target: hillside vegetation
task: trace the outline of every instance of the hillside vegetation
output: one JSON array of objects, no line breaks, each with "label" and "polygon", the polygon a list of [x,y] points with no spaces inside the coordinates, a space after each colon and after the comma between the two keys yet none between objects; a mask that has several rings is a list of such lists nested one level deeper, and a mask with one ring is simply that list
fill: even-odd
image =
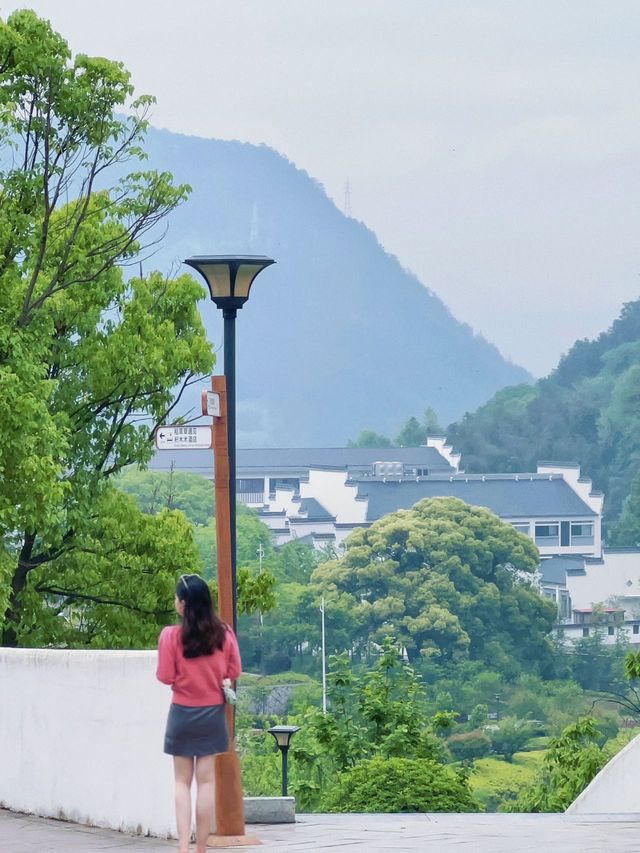
[{"label": "hillside vegetation", "polygon": [[448,437],[462,456],[465,470],[470,472],[535,470],[537,460],[576,461],[580,463],[583,475],[591,477],[596,488],[606,492],[605,519],[610,534],[609,541],[621,545],[635,545],[640,531],[634,522],[638,501],[628,501],[626,515],[619,527],[615,527],[640,471],[640,300],[626,304],[617,320],[595,340],[578,340],[551,374],[533,385],[520,384],[501,390],[485,405],[448,428]]}]

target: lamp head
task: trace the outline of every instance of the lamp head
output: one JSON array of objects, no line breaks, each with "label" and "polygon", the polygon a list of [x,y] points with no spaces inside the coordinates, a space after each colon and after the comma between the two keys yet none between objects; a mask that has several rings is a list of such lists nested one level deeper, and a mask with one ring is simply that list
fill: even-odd
[{"label": "lamp head", "polygon": [[206,282],[212,299],[218,308],[236,310],[242,307],[249,297],[249,293],[254,280],[260,272],[275,261],[265,256],[232,256],[211,255],[207,256],[195,256],[187,259],[183,262],[195,269],[202,275]]},{"label": "lamp head", "polygon": [[292,737],[301,728],[297,726],[277,725],[268,729],[268,731],[274,738],[278,746],[281,750],[285,750],[289,748]]}]

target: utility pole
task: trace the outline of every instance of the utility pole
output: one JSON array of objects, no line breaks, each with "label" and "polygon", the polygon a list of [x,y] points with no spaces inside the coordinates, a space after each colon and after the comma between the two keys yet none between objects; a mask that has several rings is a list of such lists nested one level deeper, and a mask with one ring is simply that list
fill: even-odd
[{"label": "utility pole", "polygon": [[320,609],[321,617],[322,650],[322,687],[323,709],[323,714],[327,714],[327,700],[326,677],[326,651],[325,628],[325,601],[324,596],[322,596]]},{"label": "utility pole", "polygon": [[[263,558],[265,555],[265,551],[263,547],[261,540],[260,542],[256,553],[259,559],[259,574],[263,573],[262,572],[263,564]],[[263,614],[261,610],[259,612],[259,622],[262,629],[263,623]]]}]

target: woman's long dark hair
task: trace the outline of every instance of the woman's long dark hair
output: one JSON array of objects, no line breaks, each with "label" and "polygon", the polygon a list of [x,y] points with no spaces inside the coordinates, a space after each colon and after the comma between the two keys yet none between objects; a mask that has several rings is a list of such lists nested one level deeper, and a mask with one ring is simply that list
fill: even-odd
[{"label": "woman's long dark hair", "polygon": [[184,612],[182,618],[182,637],[183,653],[186,659],[212,654],[214,650],[223,648],[226,636],[226,629],[224,624],[214,612],[210,591],[206,582],[197,575],[192,574],[181,576],[176,588],[176,595],[184,604]]}]

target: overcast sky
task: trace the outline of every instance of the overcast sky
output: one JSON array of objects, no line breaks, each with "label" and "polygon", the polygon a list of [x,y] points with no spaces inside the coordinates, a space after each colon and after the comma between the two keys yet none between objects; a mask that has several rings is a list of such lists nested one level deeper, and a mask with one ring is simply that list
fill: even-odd
[{"label": "overcast sky", "polygon": [[34,0],[30,4],[2,4],[3,14],[26,5],[49,18],[75,50],[122,60],[132,72],[136,90],[157,96],[153,124],[183,133],[270,144],[320,181],[339,207],[344,208],[346,180],[351,186],[351,212],[376,232],[382,244],[449,305],[453,313],[495,342],[504,354],[539,375],[549,371],[576,338],[595,335],[613,321],[623,302],[640,297],[639,209],[640,205],[640,1],[632,0],[307,0]]}]

